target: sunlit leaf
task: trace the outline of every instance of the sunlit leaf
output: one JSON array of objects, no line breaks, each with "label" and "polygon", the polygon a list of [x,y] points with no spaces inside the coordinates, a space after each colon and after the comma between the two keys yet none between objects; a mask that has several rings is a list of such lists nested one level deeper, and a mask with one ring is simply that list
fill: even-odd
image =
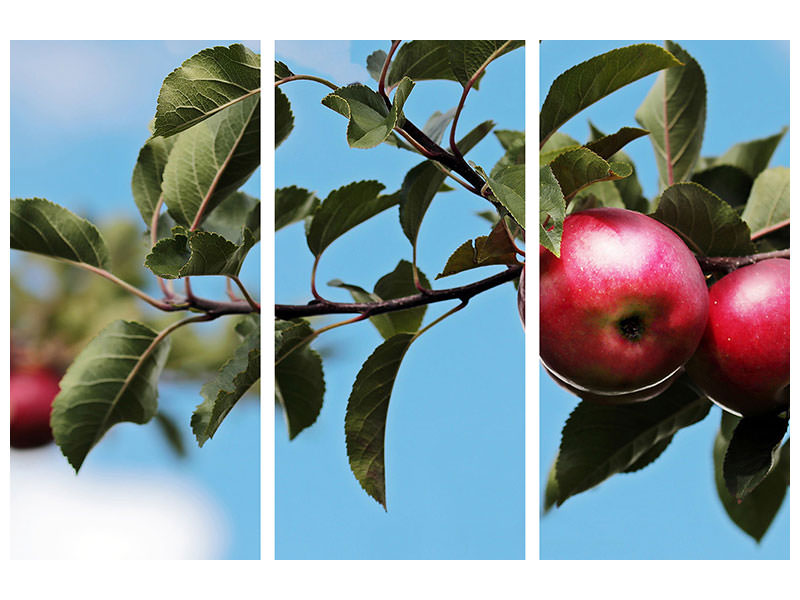
[{"label": "sunlit leaf", "polygon": [[260,88],[260,56],[240,44],[234,44],[229,47],[219,46],[203,50],[191,57],[166,77],[159,93],[153,136],[169,136],[189,128],[247,98],[257,96]]},{"label": "sunlit leaf", "polygon": [[524,45],[524,41],[520,40],[451,40],[448,44],[448,57],[452,71],[458,81],[464,86],[476,74],[481,66],[491,57],[493,53],[498,52],[493,60]]},{"label": "sunlit leaf", "polygon": [[566,205],[563,193],[550,167],[546,165],[540,169],[539,182],[539,209],[540,235],[539,240],[540,244],[557,256],[560,256],[560,246],[564,220],[566,215]]},{"label": "sunlit leaf", "polygon": [[761,172],[755,180],[741,218],[747,223],[753,235],[756,236],[777,226],[788,223],[790,212],[790,175],[789,168],[783,167],[776,167]]},{"label": "sunlit leaf", "polygon": [[780,132],[772,136],[747,142],[736,144],[723,154],[714,160],[714,165],[731,165],[739,168],[749,174],[752,178],[756,178],[767,167],[776,148],[788,130],[785,126]]},{"label": "sunlit leaf", "polygon": [[260,200],[242,191],[237,191],[229,196],[208,215],[203,223],[203,230],[219,234],[228,240],[238,245],[242,243],[242,229],[244,223],[257,239],[260,233]]},{"label": "sunlit leaf", "polygon": [[699,157],[703,139],[706,115],[706,86],[704,74],[696,60],[677,44],[667,41],[667,49],[685,65],[669,69],[660,74],[636,114],[636,121],[650,131],[650,137],[655,153],[661,189],[678,182],[688,180]]},{"label": "sunlit leaf", "polygon": [[303,220],[314,212],[319,205],[320,201],[313,192],[294,186],[276,189],[275,194],[275,232],[289,225]]},{"label": "sunlit leaf", "polygon": [[169,154],[177,138],[173,137],[166,138],[156,137],[148,140],[140,150],[133,173],[131,185],[134,200],[146,226],[150,228],[154,211],[162,192],[162,182],[163,172]]},{"label": "sunlit leaf", "polygon": [[632,46],[616,49],[588,60],[565,71],[552,84],[540,111],[540,145],[546,141],[556,130],[578,113],[595,102],[624,86],[659,70],[682,64],[671,54],[662,48],[653,44],[637,44]]},{"label": "sunlit leaf", "polygon": [[461,245],[449,258],[443,270],[435,277],[438,279],[478,267],[493,265],[515,265],[520,263],[516,257],[516,250],[507,233],[504,225],[499,220],[488,236],[480,236],[474,240],[470,240]]},{"label": "sunlit leaf", "polygon": [[184,228],[176,227],[171,238],[164,238],[155,245],[145,260],[145,264],[155,275],[167,279],[174,279],[191,276],[222,275],[238,276],[245,258],[256,241],[250,230],[245,227],[242,235],[244,241],[238,246],[216,233],[201,231],[187,232]]}]

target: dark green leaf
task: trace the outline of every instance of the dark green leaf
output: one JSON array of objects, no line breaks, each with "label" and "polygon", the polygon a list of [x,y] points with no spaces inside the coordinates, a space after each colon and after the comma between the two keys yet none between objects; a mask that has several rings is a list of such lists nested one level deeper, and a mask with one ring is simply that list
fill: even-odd
[{"label": "dark green leaf", "polygon": [[680,234],[694,252],[707,256],[737,256],[750,254],[755,251],[750,238],[750,231],[745,222],[741,220],[732,207],[698,184],[689,182],[676,184],[666,189],[659,199],[657,208],[652,216]]},{"label": "dark green leaf", "polygon": [[727,489],[737,500],[745,497],[753,491],[775,467],[778,461],[781,441],[788,428],[788,419],[771,415],[742,418],[734,431],[724,458],[723,475]]},{"label": "dark green leaf", "polygon": [[[439,192],[446,176],[429,161],[424,161],[413,168],[406,174],[400,192],[400,201],[399,216],[402,229],[411,244],[415,246],[420,227],[425,214],[435,194]],[[461,153],[465,154],[487,135],[494,125],[493,121],[485,121],[466,134],[457,144]]]},{"label": "dark green leaf", "polygon": [[482,169],[478,169],[479,173],[485,178],[495,200],[499,202],[508,212],[515,221],[524,229],[525,225],[525,165],[513,165],[502,168],[489,178]]},{"label": "dark green leaf", "polygon": [[611,181],[629,176],[632,172],[631,166],[624,163],[609,163],[587,148],[581,147],[561,154],[549,164],[567,202],[579,191],[590,184],[601,181]]},{"label": "dark green leaf", "polygon": [[724,459],[728,445],[728,439],[721,430],[716,437],[713,454],[715,471],[715,481],[718,495],[729,517],[742,530],[757,541],[761,540],[773,521],[784,500],[787,491],[789,467],[788,440],[784,446],[777,466],[754,491],[740,501],[735,500],[726,487],[723,472]]},{"label": "dark green leaf", "polygon": [[414,40],[401,45],[393,58],[386,81],[387,85],[391,87],[395,85],[405,77],[409,77],[412,81],[430,80],[434,79],[457,80],[449,63],[448,40]]},{"label": "dark green leaf", "polygon": [[155,416],[155,421],[162,433],[169,446],[178,457],[186,457],[186,450],[180,430],[174,420],[162,412],[158,412]]},{"label": "dark green leaf", "polygon": [[205,217],[226,198],[244,184],[260,163],[260,101],[256,96],[246,98],[184,132],[174,144],[163,173],[163,188],[164,198],[170,214],[178,224],[188,227],[192,225],[200,210],[204,209],[201,219]]},{"label": "dark green leaf", "polygon": [[191,420],[191,425],[199,446],[203,446],[214,435],[224,419],[236,403],[260,378],[260,318],[256,315],[251,315],[245,318],[253,323],[248,334],[236,348],[233,355],[218,371],[214,379],[203,385],[200,392],[205,401],[197,406]]},{"label": "dark green leaf", "polygon": [[647,130],[636,128],[624,127],[615,133],[604,136],[586,144],[587,147],[603,159],[609,160],[620,150],[630,142],[648,134]]},{"label": "dark green leaf", "polygon": [[413,339],[413,334],[402,333],[396,335],[382,343],[364,363],[356,378],[347,406],[345,421],[346,446],[351,469],[364,490],[386,509],[386,502],[384,449],[386,421],[391,393],[401,362]]},{"label": "dark green leaf", "polygon": [[361,181],[352,183],[331,192],[325,200],[314,213],[306,234],[308,247],[317,258],[334,240],[354,227],[398,203],[399,195],[378,195],[385,187],[377,181]]},{"label": "dark green leaf", "polygon": [[30,199],[12,199],[10,210],[10,247],[15,249],[86,264],[106,270],[110,269],[110,260],[108,248],[98,229],[87,220],[77,216],[69,210],[47,200],[38,198]]},{"label": "dark green leaf", "polygon": [[546,141],[559,127],[585,108],[622,87],[659,70],[682,64],[671,54],[655,44],[638,44],[622,48],[616,49],[588,60],[562,73],[552,84],[540,111],[540,145]]},{"label": "dark green leaf", "polygon": [[303,220],[310,215],[312,215],[319,205],[320,201],[313,192],[294,186],[283,188],[275,190],[275,232],[286,226]]},{"label": "dark green leaf", "polygon": [[275,64],[275,81],[277,81],[294,75],[294,73],[289,69],[285,63],[276,60],[274,64]]},{"label": "dark green leaf", "polygon": [[498,221],[488,236],[480,236],[473,241],[469,240],[460,246],[449,258],[442,272],[436,276],[437,280],[444,277],[478,267],[493,265],[515,265],[519,263],[516,257],[516,249],[510,240],[503,224]]},{"label": "dark green leaf", "polygon": [[294,126],[294,117],[289,99],[279,88],[275,88],[275,148],[279,147],[282,142],[289,136]]},{"label": "dark green leaf", "polygon": [[525,164],[525,134],[523,131],[501,130],[497,130],[495,134],[506,152],[492,169],[490,176],[494,177],[499,171],[508,166]]},{"label": "dark green leaf", "polygon": [[134,200],[147,227],[151,227],[153,213],[157,205],[162,192],[162,183],[163,171],[176,137],[165,138],[157,137],[148,140],[140,150],[133,173],[131,183]]},{"label": "dark green leaf", "polygon": [[714,165],[730,165],[738,167],[748,173],[752,178],[756,178],[767,167],[776,148],[788,130],[785,126],[779,133],[765,138],[737,144],[732,147],[721,156],[714,160]]},{"label": "dark green leaf", "polygon": [[540,234],[540,244],[557,256],[560,256],[560,245],[563,228],[563,224],[566,214],[566,205],[563,193],[550,167],[545,166],[540,169],[539,183],[540,187],[539,208]]},{"label": "dark green leaf", "polygon": [[555,132],[544,144],[540,149],[539,156],[539,161],[540,167],[548,165],[552,162],[560,155],[566,152],[580,148],[581,144],[569,135],[559,132]]},{"label": "dark green leaf", "polygon": [[704,74],[698,63],[679,45],[667,41],[667,49],[685,65],[669,69],[659,75],[649,93],[637,111],[635,119],[652,133],[650,137],[655,153],[661,189],[682,181],[688,180],[700,154],[706,118],[706,87]]},{"label": "dark green leaf", "polygon": [[340,88],[323,98],[322,104],[348,118],[347,140],[350,147],[359,148],[372,148],[387,140],[402,114],[403,105],[415,84],[409,79],[405,79],[398,84],[393,98],[391,110],[388,108],[379,94],[362,84],[358,83]]},{"label": "dark green leaf", "polygon": [[753,178],[740,168],[729,165],[719,165],[695,172],[692,176],[691,181],[698,183],[735,208],[741,206],[746,202],[753,184]]},{"label": "dark green leaf", "polygon": [[753,236],[758,236],[771,229],[782,224],[788,224],[790,211],[790,175],[789,168],[783,167],[776,167],[761,172],[755,180],[741,218],[747,223]]},{"label": "dark green leaf", "polygon": [[448,44],[448,57],[452,71],[457,81],[464,85],[475,75],[483,64],[496,52],[498,53],[493,60],[524,45],[524,41],[520,40],[450,40]]},{"label": "dark green leaf", "polygon": [[216,233],[201,231],[188,232],[180,227],[176,227],[171,238],[164,238],[157,243],[145,260],[145,264],[155,275],[167,279],[174,279],[191,276],[224,275],[237,276],[247,254],[256,241],[250,230],[243,227],[243,242],[238,246]]},{"label": "dark green leaf", "polygon": [[675,383],[659,396],[646,402],[635,404],[608,406],[582,401],[571,414],[564,427],[556,467],[556,474],[558,486],[558,506],[570,497],[595,486],[611,476],[640,464],[645,456],[652,457],[656,448],[681,429],[702,420],[708,413],[711,404],[706,398],[695,393],[682,379],[678,379]]},{"label": "dark green leaf", "polygon": [[[257,96],[260,88],[260,57],[239,43],[228,47],[219,46],[203,50],[185,61],[182,65],[167,76],[163,83],[159,94],[153,136],[169,136],[189,128],[209,117],[216,114],[246,98]],[[257,99],[253,104],[258,105]]]},{"label": "dark green leaf", "polygon": [[622,472],[624,473],[630,473],[638,471],[648,466],[658,458],[666,449],[672,441],[674,436],[670,436],[670,437],[663,439],[639,457],[640,458]]},{"label": "dark green leaf", "polygon": [[325,386],[321,356],[308,346],[308,340],[313,332],[307,321],[300,319],[292,321],[275,321],[275,390],[276,400],[283,408],[289,433],[289,439],[293,439],[298,433],[315,422],[322,408]]},{"label": "dark green leaf", "polygon": [[52,403],[51,426],[56,443],[77,473],[91,449],[113,425],[121,422],[146,423],[157,413],[157,383],[169,351],[169,340],[165,339],[153,346],[157,336],[156,332],[139,323],[123,321],[115,321],[101,331],[81,352],[70,366],[60,383],[61,391]]}]

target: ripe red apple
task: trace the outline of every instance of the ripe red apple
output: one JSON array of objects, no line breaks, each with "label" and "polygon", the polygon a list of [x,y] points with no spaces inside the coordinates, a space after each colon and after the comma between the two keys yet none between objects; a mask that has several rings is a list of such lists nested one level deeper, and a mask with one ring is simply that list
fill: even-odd
[{"label": "ripe red apple", "polygon": [[10,445],[16,448],[31,448],[49,443],[53,439],[50,427],[50,416],[53,399],[59,392],[59,376],[48,368],[37,366],[13,371],[10,375]]},{"label": "ripe red apple", "polygon": [[731,272],[712,285],[709,291],[711,301],[708,324],[696,353],[687,365],[687,372],[697,385],[716,403],[730,412],[743,416],[751,416],[785,408],[789,403],[790,355],[790,261],[786,259],[769,259]]},{"label": "ripe red apple", "polygon": [[617,208],[595,208],[571,214],[564,222],[560,259],[540,246],[540,356],[547,369],[574,388],[603,395],[633,392],[655,386],[671,377],[693,354],[704,330],[708,315],[708,293],[703,274],[695,257],[681,239],[666,226],[641,213]]}]

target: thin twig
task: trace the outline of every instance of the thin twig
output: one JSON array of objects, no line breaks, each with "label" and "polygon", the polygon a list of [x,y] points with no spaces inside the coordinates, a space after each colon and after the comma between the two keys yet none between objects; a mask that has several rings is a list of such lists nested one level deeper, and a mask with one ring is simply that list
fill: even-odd
[{"label": "thin twig", "polygon": [[255,313],[260,313],[260,304],[254,301],[241,281],[237,276],[227,276],[229,277],[228,281],[232,280],[236,283],[243,295],[246,301],[253,309]]},{"label": "thin twig", "polygon": [[389,109],[392,105],[385,90],[385,81],[392,58],[394,53],[400,44],[402,40],[393,40],[389,51],[384,62],[378,84],[378,91]]},{"label": "thin twig", "polygon": [[288,82],[304,80],[313,81],[320,83],[334,90],[339,89],[339,86],[329,81],[319,77],[308,75],[294,75],[281,79],[275,82],[275,88]]},{"label": "thin twig", "polygon": [[790,249],[785,249],[744,256],[734,257],[710,257],[698,256],[697,259],[701,267],[704,271],[719,272],[730,272],[744,266],[751,265],[764,260],[775,258],[790,258]]}]

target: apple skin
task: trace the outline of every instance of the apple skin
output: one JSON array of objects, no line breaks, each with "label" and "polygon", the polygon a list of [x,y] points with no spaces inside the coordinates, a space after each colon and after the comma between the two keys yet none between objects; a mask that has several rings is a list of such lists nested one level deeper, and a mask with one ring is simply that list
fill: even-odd
[{"label": "apple skin", "polygon": [[559,259],[540,245],[540,358],[549,371],[576,389],[603,395],[628,393],[652,387],[670,378],[693,355],[705,328],[709,307],[708,292],[704,276],[695,257],[679,237],[666,226],[641,213],[617,208],[596,208],[574,213],[565,219]]},{"label": "apple skin", "polygon": [[687,373],[711,400],[726,410],[740,416],[754,416],[784,409],[789,405],[790,354],[790,259],[774,258],[739,268],[723,277],[711,286],[709,293],[711,303],[708,324],[696,353],[687,364]]},{"label": "apple skin", "polygon": [[15,448],[31,448],[47,444],[53,439],[50,424],[50,416],[53,400],[60,390],[59,386],[60,376],[48,368],[36,366],[14,371],[10,375],[10,445]]}]

